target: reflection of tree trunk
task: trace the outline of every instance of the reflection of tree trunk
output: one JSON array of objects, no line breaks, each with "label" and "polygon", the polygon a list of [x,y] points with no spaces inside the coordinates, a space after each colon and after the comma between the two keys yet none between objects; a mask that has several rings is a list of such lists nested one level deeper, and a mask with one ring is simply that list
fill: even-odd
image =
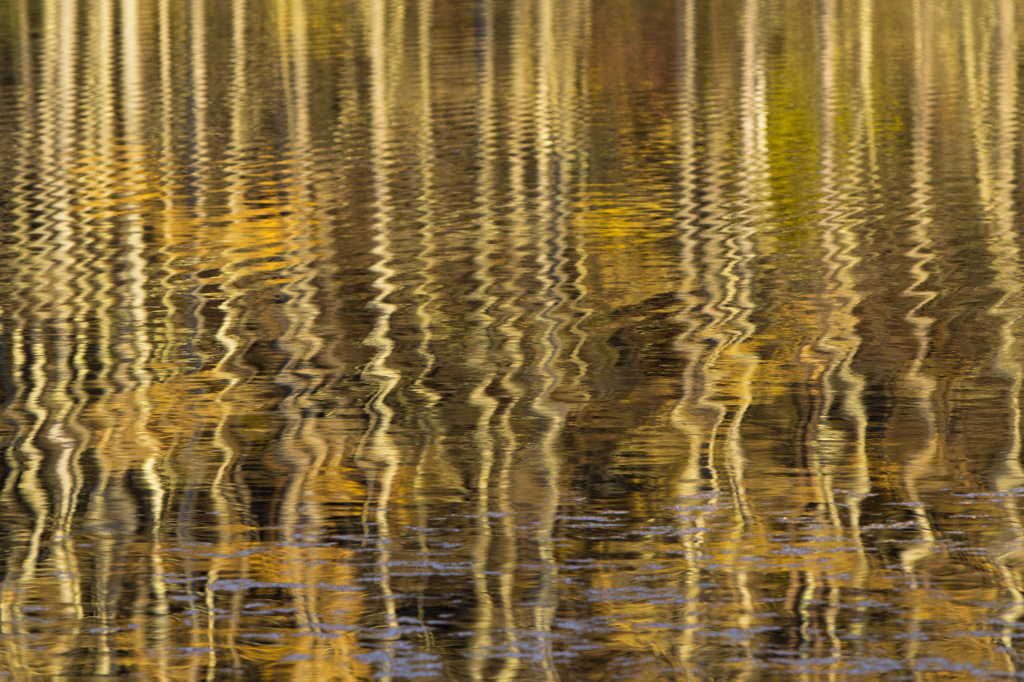
[{"label": "reflection of tree trunk", "polygon": [[[304,551],[298,541],[302,530],[323,527],[319,502],[310,493],[315,472],[326,458],[327,444],[318,431],[319,419],[311,416],[310,396],[321,381],[320,372],[310,365],[324,344],[314,328],[321,312],[315,302],[317,287],[313,284],[319,255],[311,244],[323,241],[318,233],[322,222],[310,207],[314,205],[309,120],[310,95],[306,14],[303,0],[279,0],[280,40],[284,66],[282,70],[288,122],[288,146],[292,156],[288,184],[288,205],[293,208],[281,226],[291,264],[286,272],[286,282],[279,288],[286,298],[279,306],[284,325],[277,337],[277,344],[286,358],[274,377],[274,382],[284,388],[285,395],[277,405],[284,422],[277,446],[281,462],[287,463],[289,471],[287,483],[282,493],[276,521],[281,530],[289,573],[298,577],[303,585],[317,584],[315,575],[306,564]],[[312,636],[319,630],[317,590],[311,586],[293,589],[292,597],[298,630]]]},{"label": "reflection of tree trunk", "polygon": [[501,682],[509,682],[517,677],[521,666],[519,637],[520,621],[517,617],[515,586],[520,580],[519,534],[517,528],[514,459],[522,446],[515,429],[514,415],[523,402],[526,392],[525,382],[518,377],[527,364],[522,323],[527,311],[523,299],[527,288],[520,279],[524,270],[523,255],[527,248],[527,203],[526,172],[529,116],[526,110],[530,89],[531,54],[529,37],[533,14],[533,2],[519,2],[512,5],[509,101],[509,189],[511,196],[509,243],[504,258],[509,272],[515,273],[500,291],[503,295],[497,310],[504,321],[499,327],[505,369],[499,381],[501,389],[507,397],[507,403],[499,413],[495,430],[498,437],[498,508],[501,515],[500,577],[499,592],[502,616],[501,621],[509,654],[494,677]]},{"label": "reflection of tree trunk", "polygon": [[[1022,417],[1020,395],[1024,385],[1024,367],[1020,360],[1019,326],[1022,285],[1020,250],[1016,233],[1014,203],[1018,112],[1016,8],[1011,0],[1000,0],[996,14],[997,27],[995,65],[995,132],[994,149],[988,150],[985,122],[982,118],[981,106],[994,98],[975,79],[969,80],[979,192],[984,201],[991,234],[986,242],[991,253],[995,284],[1002,294],[989,313],[1002,321],[999,332],[1000,345],[995,358],[995,371],[1009,379],[1007,403],[1010,437],[1004,451],[998,454],[991,470],[991,487],[1000,497],[1004,508],[1007,542],[991,554],[1010,602],[1000,615],[1005,624],[1001,633],[1006,650],[1008,673],[1013,674],[1021,668],[1021,661],[1013,646],[1012,638],[1017,623],[1024,614],[1024,592],[1020,572],[1024,531],[1015,490],[1024,486],[1024,470],[1020,464]],[[972,52],[973,42],[967,40],[976,30],[965,7],[965,58],[968,73],[977,69],[987,51]],[[988,26],[982,26],[982,35],[988,35]]]},{"label": "reflection of tree trunk", "polygon": [[587,389],[589,365],[581,354],[586,350],[589,337],[585,324],[595,311],[588,303],[589,291],[587,285],[589,256],[586,230],[573,228],[572,211],[568,205],[571,190],[570,178],[580,185],[586,184],[589,165],[589,120],[591,113],[587,100],[590,73],[586,50],[580,49],[580,45],[591,45],[592,0],[574,0],[563,19],[563,33],[567,34],[559,42],[561,46],[558,71],[565,100],[557,109],[564,114],[559,122],[562,142],[560,154],[568,168],[561,173],[567,241],[571,240],[571,244],[575,257],[569,264],[577,276],[563,290],[570,301],[567,306],[571,323],[567,328],[568,336],[576,341],[568,352],[567,362],[574,367],[574,376],[564,389],[567,398],[581,407],[592,397]]},{"label": "reflection of tree trunk", "polygon": [[[856,330],[859,318],[855,311],[862,298],[856,288],[854,269],[860,259],[858,255],[863,220],[846,217],[836,229],[836,293],[840,301],[834,342],[841,354],[836,372],[837,382],[842,392],[843,411],[853,424],[854,442],[853,458],[849,465],[850,476],[839,480],[838,486],[846,490],[845,500],[851,535],[857,550],[857,568],[852,578],[852,590],[862,590],[866,587],[869,565],[860,527],[861,502],[871,491],[870,468],[867,457],[867,412],[864,398],[865,380],[851,367],[862,342]],[[852,166],[850,191],[853,195],[848,211],[863,208],[864,198],[877,195],[877,167],[875,161],[874,104],[872,79],[873,61],[873,0],[860,0],[858,16],[858,35],[857,90],[854,137],[849,154]],[[849,626],[852,632],[862,633],[866,618],[861,607],[860,618]]]},{"label": "reflection of tree trunk", "polygon": [[[763,216],[767,194],[765,79],[760,34],[760,1],[750,0],[741,7],[741,49],[738,91],[724,79],[713,81],[706,101],[698,101],[697,80],[696,4],[686,1],[677,6],[680,24],[679,109],[680,178],[681,256],[682,280],[679,296],[684,304],[679,319],[688,329],[675,342],[685,358],[680,399],[672,411],[672,422],[684,435],[685,464],[675,490],[680,496],[682,539],[686,552],[685,588],[695,601],[700,596],[701,553],[707,510],[716,508],[722,488],[727,488],[734,516],[727,543],[734,546],[742,545],[754,522],[746,489],[746,457],[742,443],[743,420],[753,400],[753,384],[759,360],[745,345],[756,329],[749,318],[753,309],[751,264],[754,254],[753,234]],[[730,558],[726,571],[734,589],[735,625],[743,631],[740,677],[752,675],[754,599],[748,573],[740,557]],[[738,221],[728,216],[728,178],[735,173],[744,202]],[[689,629],[681,635],[677,653],[683,668],[694,654],[695,632]],[[698,190],[698,142],[705,156],[703,197]],[[695,111],[704,111],[704,139],[697,140]],[[694,626],[701,622],[699,607],[687,606],[687,618]],[[739,149],[732,153],[730,134],[738,128]],[[734,60],[728,65],[708,65],[719,73],[733,69]],[[712,52],[713,58],[735,60],[734,55]],[[729,109],[738,97],[738,113],[734,119]]]},{"label": "reflection of tree trunk", "polygon": [[936,381],[922,370],[931,345],[930,331],[934,320],[920,312],[936,296],[935,292],[920,289],[931,276],[928,265],[932,258],[933,242],[930,233],[932,206],[932,174],[933,38],[932,4],[924,0],[915,0],[913,11],[914,59],[914,83],[912,97],[912,224],[910,230],[912,247],[906,255],[914,261],[910,271],[914,281],[902,294],[918,301],[905,316],[917,342],[917,352],[904,377],[908,395],[914,396],[917,419],[924,428],[923,437],[916,436],[921,444],[903,463],[902,479],[912,515],[918,527],[916,541],[898,551],[902,566],[911,577],[913,607],[909,617],[911,630],[906,655],[911,666],[916,666],[920,648],[919,633],[925,612],[922,600],[926,597],[914,578],[915,564],[930,553],[935,542],[935,536],[928,513],[920,497],[919,482],[924,475],[934,475],[933,466],[938,446],[938,424],[934,402]]},{"label": "reflection of tree trunk", "polygon": [[[392,488],[400,457],[391,433],[394,412],[387,400],[401,379],[401,373],[388,364],[396,342],[391,337],[391,319],[397,307],[387,299],[397,288],[390,282],[396,271],[392,266],[391,185],[392,159],[389,149],[391,145],[390,50],[390,36],[402,33],[389,31],[389,13],[401,13],[405,8],[367,0],[363,10],[369,17],[369,48],[371,87],[373,177],[376,196],[372,253],[378,259],[371,269],[376,276],[373,286],[377,293],[369,306],[377,312],[374,326],[365,342],[377,351],[363,372],[364,379],[377,388],[365,407],[370,421],[356,455],[356,463],[367,472],[368,483],[364,521],[368,523],[371,506],[375,504],[374,520],[376,524],[377,563],[389,642],[397,636],[397,607],[390,576],[391,538],[388,510]],[[386,649],[388,657],[380,666],[383,679],[390,680],[395,673],[394,651],[390,646]],[[365,532],[371,535],[368,525]]]},{"label": "reflection of tree trunk", "polygon": [[[743,11],[743,48],[739,112],[742,141],[742,162],[746,165],[740,172],[740,193],[749,199],[743,222],[728,240],[723,280],[728,294],[729,338],[722,350],[722,360],[728,359],[735,369],[727,374],[733,385],[729,393],[738,397],[725,434],[724,448],[735,512],[734,541],[739,544],[754,522],[746,490],[746,461],[741,432],[744,417],[753,401],[753,382],[759,363],[759,357],[744,346],[757,330],[749,318],[754,306],[751,296],[753,283],[751,265],[754,255],[753,235],[758,228],[769,192],[767,182],[768,161],[767,157],[764,55],[761,43],[761,0],[746,0]],[[739,627],[746,631],[744,642],[745,656],[742,676],[746,678],[753,674],[752,633],[754,606],[747,567],[737,563],[734,578],[740,608]]]},{"label": "reflection of tree trunk", "polygon": [[[434,337],[434,325],[443,327],[436,316],[443,279],[442,259],[437,256],[439,226],[437,221],[438,199],[435,192],[437,159],[434,131],[433,72],[433,42],[434,0],[417,0],[418,41],[417,45],[418,111],[416,138],[416,165],[419,172],[420,190],[418,201],[419,216],[422,226],[418,231],[419,240],[416,263],[421,280],[414,293],[420,302],[415,311],[418,341],[417,353],[423,364],[410,389],[418,396],[416,427],[419,431],[417,460],[413,481],[413,494],[417,510],[421,560],[429,561],[429,547],[426,532],[429,527],[429,492],[425,489],[429,473],[438,459],[447,463],[443,431],[444,427],[439,410],[444,397],[429,386],[426,379],[439,368]],[[425,599],[420,595],[419,614],[421,621],[427,617]],[[433,633],[426,633],[426,650],[434,650]],[[479,591],[479,578],[474,576],[475,587]],[[479,568],[479,575],[483,576],[484,568]],[[474,659],[470,666],[478,664],[478,659]]]},{"label": "reflection of tree trunk", "polygon": [[[163,351],[158,360],[169,363],[172,357],[176,310],[170,281],[175,272],[169,265],[171,257],[166,248],[173,244],[173,181],[174,165],[172,152],[173,88],[172,80],[171,19],[170,0],[160,0],[158,8],[158,60],[160,79],[160,135],[159,181],[163,206],[163,247],[160,252],[164,259],[164,277],[161,283],[165,292],[162,300],[165,318],[163,329]],[[165,526],[164,506],[170,491],[164,487],[154,466],[145,470],[144,480],[149,491],[153,516],[149,561],[151,574],[149,584],[151,594],[146,629],[153,643],[155,675],[162,682],[170,679],[169,664],[171,628],[168,592],[164,579],[165,574],[163,537]]]},{"label": "reflection of tree trunk", "polygon": [[539,0],[537,23],[536,115],[538,192],[540,199],[538,210],[539,227],[535,247],[538,266],[536,280],[540,285],[542,311],[536,318],[539,353],[534,365],[537,374],[535,394],[529,408],[544,419],[536,440],[542,471],[540,485],[542,489],[536,538],[540,560],[540,586],[535,608],[534,621],[545,679],[557,680],[550,634],[558,600],[557,593],[558,566],[554,556],[554,526],[557,512],[560,477],[560,459],[557,449],[567,407],[552,398],[563,378],[559,366],[561,321],[558,306],[564,254],[564,221],[555,204],[563,199],[553,165],[558,160],[554,139],[557,134],[553,118],[557,92],[555,49],[554,8],[551,0]]},{"label": "reflection of tree trunk", "polygon": [[[42,276],[24,295],[35,299],[33,307],[42,313],[31,327],[51,329],[52,342],[42,335],[27,350],[44,372],[32,377],[39,382],[25,397],[39,396],[39,417],[46,417],[35,424],[35,436],[24,434],[31,454],[37,445],[40,465],[53,467],[57,484],[51,510],[44,480],[38,480],[31,464],[21,477],[28,476],[33,485],[22,490],[22,496],[33,508],[33,516],[43,522],[46,509],[52,513],[49,546],[57,576],[64,617],[79,617],[82,612],[81,581],[73,543],[73,517],[82,483],[80,459],[88,443],[88,432],[77,422],[82,406],[83,358],[76,339],[81,330],[82,306],[74,288],[84,272],[74,216],[75,186],[80,183],[74,175],[75,155],[79,143],[77,109],[82,97],[76,82],[79,46],[74,17],[60,16],[59,27],[58,74],[44,76],[40,96],[51,105],[41,107],[40,127],[50,126],[50,131],[40,130],[40,176],[51,179],[56,187],[39,207],[47,210],[49,224],[46,236],[36,241],[28,251],[34,254],[28,270]],[[59,649],[71,650],[78,645],[78,627],[62,635]],[[64,4],[57,12],[75,12],[75,4]],[[29,557],[36,551],[30,546]]]},{"label": "reflection of tree trunk", "polygon": [[[0,498],[6,509],[19,509],[26,514],[25,545],[5,552],[4,582],[0,585],[0,633],[4,636],[5,668],[26,679],[34,672],[25,618],[26,586],[35,578],[44,529],[50,515],[50,504],[39,476],[46,452],[37,446],[37,437],[49,413],[39,401],[40,392],[46,389],[45,369],[49,359],[46,346],[33,331],[46,321],[37,319],[34,304],[46,289],[35,290],[41,285],[31,273],[44,273],[37,262],[40,245],[47,252],[45,235],[35,235],[30,215],[42,208],[51,219],[49,206],[35,206],[16,197],[13,205],[15,218],[13,226],[17,244],[12,265],[22,265],[15,279],[16,298],[4,302],[5,323],[4,335],[8,342],[14,369],[7,378],[5,416],[14,425],[14,433],[5,448],[6,476]],[[60,108],[65,98],[73,105],[76,92],[63,90],[67,79],[60,79],[58,48],[52,42],[67,37],[57,24],[60,10],[52,2],[44,4],[44,28],[51,39],[43,43],[38,87],[34,81],[27,4],[19,5],[21,60],[17,74],[21,91],[18,98],[19,149],[27,150],[37,134],[42,137],[41,153],[36,159],[20,153],[15,162],[15,180],[23,185],[28,183],[33,172],[59,174],[62,150],[54,148],[59,132]],[[37,88],[40,101],[38,119],[34,114]],[[34,241],[35,249],[27,248]]]},{"label": "reflection of tree trunk", "polygon": [[681,542],[685,551],[685,569],[682,579],[682,588],[686,602],[678,617],[685,625],[675,645],[676,666],[686,671],[686,680],[697,679],[691,671],[698,643],[696,631],[700,624],[701,552],[706,525],[702,508],[714,505],[715,498],[701,499],[701,495],[707,486],[718,492],[713,473],[704,481],[702,475],[705,471],[701,464],[704,420],[700,419],[694,400],[700,394],[695,382],[695,370],[700,361],[703,348],[690,340],[690,331],[700,326],[695,310],[700,300],[698,291],[697,235],[699,227],[697,193],[696,113],[699,102],[696,85],[697,63],[696,0],[679,0],[676,8],[678,64],[677,69],[678,102],[677,106],[678,142],[680,153],[679,186],[679,214],[681,231],[680,278],[679,296],[685,304],[679,320],[688,330],[675,341],[679,352],[686,357],[681,396],[671,415],[672,424],[682,435],[685,462],[675,487]]},{"label": "reflection of tree trunk", "polygon": [[480,377],[469,398],[478,415],[474,430],[474,437],[479,459],[476,490],[477,500],[477,538],[472,549],[473,565],[473,587],[477,603],[477,614],[471,646],[470,677],[474,680],[487,680],[486,665],[493,643],[494,617],[494,600],[488,586],[487,567],[492,545],[490,488],[495,455],[495,439],[491,424],[500,402],[487,392],[497,381],[496,360],[490,353],[490,336],[496,321],[490,312],[498,298],[492,292],[496,279],[492,271],[493,251],[491,240],[498,231],[490,211],[495,202],[495,168],[497,159],[495,123],[495,58],[493,5],[488,0],[479,7],[478,25],[482,27],[477,48],[481,61],[477,83],[478,95],[476,130],[479,141],[477,187],[477,200],[480,207],[474,250],[474,280],[478,283],[471,298],[477,304],[470,359]]},{"label": "reflection of tree trunk", "polygon": [[[121,280],[125,282],[118,295],[123,311],[119,327],[128,331],[117,345],[118,361],[123,369],[121,382],[125,390],[126,406],[123,420],[132,426],[122,432],[125,441],[115,445],[110,454],[123,450],[130,456],[132,468],[138,470],[140,480],[147,489],[146,518],[152,532],[160,532],[164,494],[157,472],[158,464],[164,453],[150,425],[155,411],[152,399],[153,380],[150,365],[154,352],[150,331],[152,321],[147,304],[149,253],[146,241],[150,234],[141,206],[134,206],[135,210],[123,215],[124,233],[120,240],[124,250]],[[122,70],[121,103],[125,147],[124,167],[120,176],[129,196],[145,196],[151,181],[147,161],[145,81],[142,66],[146,62],[140,38],[143,25],[142,9],[136,0],[121,0],[120,62]],[[148,601],[140,598],[137,603],[139,613],[148,610]],[[112,511],[114,515],[128,515],[121,509]],[[166,652],[161,652],[158,657],[165,660]],[[125,489],[125,498],[131,495]]]},{"label": "reflection of tree trunk", "polygon": [[912,573],[914,563],[928,553],[934,539],[928,518],[920,504],[918,481],[934,458],[937,447],[937,418],[934,405],[935,380],[921,371],[930,346],[930,329],[935,320],[920,312],[937,294],[919,288],[931,277],[927,265],[932,259],[933,242],[930,235],[932,191],[931,179],[932,111],[932,29],[930,4],[921,0],[916,0],[914,7],[915,75],[913,98],[913,122],[912,137],[913,159],[913,183],[912,204],[914,208],[911,236],[913,246],[907,254],[915,262],[910,269],[915,281],[903,294],[919,301],[906,315],[918,344],[917,353],[906,374],[905,380],[916,399],[916,409],[925,428],[924,445],[905,462],[903,477],[909,500],[914,504],[915,514],[921,524],[922,542],[902,552],[901,557],[905,570]]},{"label": "reflection of tree trunk", "polygon": [[[241,453],[230,433],[230,424],[235,416],[233,392],[244,380],[234,366],[245,346],[241,333],[242,290],[236,285],[244,270],[235,264],[235,249],[228,249],[231,256],[222,269],[224,279],[221,288],[225,296],[219,307],[224,316],[215,336],[224,352],[214,369],[215,375],[227,383],[216,397],[218,420],[214,432],[214,444],[223,456],[212,483],[210,492],[212,504],[217,513],[218,552],[224,556],[230,556],[233,544],[244,540],[243,536],[233,529],[245,524],[234,511],[228,488],[231,472],[238,462]],[[229,94],[231,135],[227,153],[229,168],[227,207],[229,214],[240,221],[245,209],[245,199],[248,183],[243,171],[249,142],[249,127],[247,123],[247,109],[250,104],[247,73],[248,46],[247,39],[248,10],[245,0],[232,0],[232,76]],[[214,592],[222,565],[225,569],[233,563],[241,579],[250,579],[250,558],[244,555],[239,562],[216,559],[212,562],[207,576],[206,587],[211,646],[216,646],[218,632],[214,629],[215,598]],[[233,668],[241,667],[238,633],[244,606],[242,591],[235,591],[230,597],[230,615],[220,637],[220,646],[226,648]]]}]

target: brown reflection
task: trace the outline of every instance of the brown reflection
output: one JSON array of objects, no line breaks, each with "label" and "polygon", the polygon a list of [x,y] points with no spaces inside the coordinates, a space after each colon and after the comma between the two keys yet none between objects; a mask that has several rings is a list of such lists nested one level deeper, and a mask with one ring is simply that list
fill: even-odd
[{"label": "brown reflection", "polygon": [[[679,81],[678,92],[679,146],[681,151],[680,172],[681,271],[679,296],[685,302],[683,323],[690,327],[697,323],[694,314],[698,298],[692,294],[695,285],[697,213],[696,181],[697,169],[694,109],[697,103],[696,76],[697,71],[696,28],[696,3],[692,0],[681,0],[677,9],[678,56],[677,77]],[[691,432],[687,425],[701,423],[696,414],[688,410],[687,399],[695,394],[693,369],[688,369],[682,379],[682,398],[671,414],[672,423],[682,434],[685,461],[677,485],[679,500],[699,499],[706,485],[701,479],[702,433],[696,429]],[[685,566],[682,580],[685,598],[691,602],[697,602],[700,596],[700,557],[707,530],[706,514],[696,513],[680,502],[678,519],[680,538],[685,554]],[[683,608],[682,619],[686,626],[673,648],[680,668],[689,669],[697,649],[696,631],[700,621],[697,608]],[[693,368],[700,354],[697,344],[687,344],[685,335],[678,341],[680,351],[689,357],[688,367]],[[696,679],[691,673],[687,673],[687,680]]]},{"label": "brown reflection", "polygon": [[[1005,514],[1001,542],[990,547],[992,559],[1000,574],[1005,604],[999,615],[1004,622],[1000,635],[1005,648],[1005,671],[1009,674],[1019,673],[1021,662],[1012,642],[1013,625],[1024,616],[1024,596],[1020,574],[1019,547],[1024,540],[1024,533],[1016,495],[1024,483],[1024,471],[1021,466],[1021,417],[1020,396],[1024,371],[1019,362],[1018,337],[1019,315],[1014,304],[1021,294],[1020,257],[1014,226],[1015,159],[1018,91],[1016,72],[1017,55],[1016,8],[1010,3],[1000,2],[991,10],[991,18],[982,24],[983,36],[988,36],[988,21],[999,25],[993,57],[992,91],[979,81],[979,67],[988,65],[982,58],[988,51],[988,46],[975,46],[976,27],[970,8],[964,8],[964,58],[974,125],[978,131],[974,138],[979,194],[987,214],[990,233],[987,244],[992,260],[996,288],[1002,294],[989,313],[1000,320],[999,346],[994,359],[995,370],[1008,381],[1006,403],[1009,437],[1001,452],[996,452],[990,475],[991,489],[999,496]],[[984,108],[991,106],[996,132],[994,145],[980,131],[986,130]]]},{"label": "brown reflection", "polygon": [[[378,292],[369,305],[377,313],[373,328],[365,343],[376,349],[375,355],[364,371],[364,378],[375,385],[374,393],[366,407],[369,423],[356,455],[356,462],[367,471],[368,487],[363,521],[365,534],[377,544],[377,570],[383,604],[383,625],[388,632],[383,639],[385,655],[380,667],[384,679],[391,680],[395,674],[395,641],[398,629],[396,594],[391,580],[392,536],[389,515],[392,493],[400,461],[400,454],[391,431],[395,412],[387,400],[402,379],[402,373],[388,364],[396,343],[391,336],[391,320],[398,307],[387,299],[397,290],[390,280],[397,272],[390,266],[394,256],[392,249],[393,212],[391,187],[394,164],[392,153],[391,124],[394,90],[390,76],[400,65],[401,53],[394,57],[387,51],[388,35],[399,34],[405,6],[371,2],[367,4],[369,54],[371,62],[372,153],[374,158],[373,176],[375,193],[374,246],[372,253],[378,261],[370,269],[377,275],[372,287]],[[370,523],[376,524],[375,532],[370,530]]]},{"label": "brown reflection", "polygon": [[884,3],[866,0],[696,2],[402,0],[397,2],[50,0],[0,10],[0,49],[9,73],[0,94],[2,269],[0,380],[4,396],[0,666],[14,678],[293,679],[843,679],[1017,675],[1022,597],[1020,294],[1017,5],[1009,0]]},{"label": "brown reflection", "polygon": [[[471,680],[492,679],[488,674],[488,659],[495,644],[496,610],[488,573],[493,548],[491,487],[498,441],[492,425],[500,404],[499,400],[488,394],[488,389],[498,380],[488,338],[496,321],[491,309],[498,302],[492,291],[496,283],[493,270],[495,255],[490,239],[497,232],[493,212],[495,197],[496,133],[495,28],[493,3],[487,2],[482,6],[480,48],[482,63],[478,78],[479,104],[476,123],[479,146],[478,156],[480,166],[477,183],[480,208],[478,235],[474,242],[473,277],[477,285],[470,298],[476,303],[473,343],[470,352],[470,362],[480,377],[468,400],[479,411],[474,430],[474,442],[479,454],[479,471],[476,476],[477,516],[475,531],[477,535],[472,552],[473,591],[478,607],[473,626],[474,633],[468,654],[471,658],[469,674]],[[425,61],[423,71],[425,77],[430,65]]]},{"label": "brown reflection", "polygon": [[934,246],[930,235],[932,192],[932,100],[933,96],[932,9],[928,3],[916,2],[914,6],[914,45],[915,77],[912,98],[913,125],[912,132],[912,207],[911,248],[907,255],[914,261],[911,267],[912,283],[902,294],[916,300],[916,305],[905,315],[917,344],[916,352],[904,378],[911,401],[921,425],[921,445],[904,458],[903,482],[911,512],[919,530],[919,537],[899,552],[904,571],[913,574],[916,563],[925,557],[931,549],[935,538],[928,515],[919,492],[919,479],[929,474],[939,446],[938,419],[934,404],[935,380],[921,369],[930,349],[930,328],[935,320],[921,311],[935,296],[935,292],[922,288],[930,278],[929,264]]}]

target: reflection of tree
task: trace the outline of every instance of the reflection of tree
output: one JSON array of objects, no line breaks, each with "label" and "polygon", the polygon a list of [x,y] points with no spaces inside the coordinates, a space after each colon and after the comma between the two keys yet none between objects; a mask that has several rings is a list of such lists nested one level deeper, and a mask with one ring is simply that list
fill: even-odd
[{"label": "reflection of tree", "polygon": [[[11,162],[0,170],[6,228],[1,242],[4,410],[2,666],[17,678],[134,672],[164,680],[259,670],[278,679],[404,677],[415,652],[455,679],[553,679],[615,659],[690,676],[758,677],[767,650],[784,649],[803,665],[841,678],[852,655],[872,649],[927,663],[933,635],[961,642],[968,623],[990,616],[996,590],[954,600],[948,571],[999,587],[1000,643],[974,643],[977,660],[1018,661],[1009,646],[1022,611],[1020,564],[1019,248],[1016,232],[1016,7],[1008,0],[956,4],[823,0],[809,14],[799,2],[521,2],[232,0],[231,4],[164,0],[13,2],[0,41],[12,73],[0,129]],[[988,482],[982,508],[995,530],[979,528],[938,488]],[[906,614],[873,643],[871,592]],[[621,529],[574,527],[567,518],[618,512]],[[957,550],[948,539],[963,528],[971,546]],[[953,615],[932,617],[936,592]],[[567,621],[595,628],[566,635]],[[573,636],[600,645],[575,650]]]},{"label": "reflection of tree", "polygon": [[[999,345],[994,358],[994,370],[1007,381],[1006,408],[1009,436],[1001,451],[994,453],[989,486],[999,496],[1004,512],[1002,545],[994,545],[990,551],[1008,602],[1000,614],[1005,624],[1001,633],[1006,650],[1006,673],[1020,672],[1021,661],[1011,642],[1014,625],[1024,614],[1024,591],[1020,571],[1020,545],[1024,538],[1024,531],[1016,497],[1024,482],[1024,471],[1021,466],[1021,417],[1020,396],[1024,381],[1024,368],[1020,365],[1018,332],[1022,289],[1020,251],[1014,227],[1015,153],[1017,142],[1017,61],[1016,10],[1012,3],[999,2],[990,16],[977,29],[970,5],[963,7],[964,67],[972,116],[973,137],[979,195],[982,200],[990,236],[987,242],[995,284],[1001,295],[989,313],[1000,320]],[[987,38],[994,35],[996,44],[991,59],[993,86],[990,91],[987,75],[989,46]],[[994,140],[984,133],[993,123],[995,130]],[[975,41],[976,31],[984,38],[980,46]],[[985,110],[993,109],[990,123]]]}]

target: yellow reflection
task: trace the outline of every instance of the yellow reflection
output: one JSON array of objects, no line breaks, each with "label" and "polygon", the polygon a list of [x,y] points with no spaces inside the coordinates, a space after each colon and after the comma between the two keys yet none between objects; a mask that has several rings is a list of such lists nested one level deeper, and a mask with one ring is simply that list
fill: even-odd
[{"label": "yellow reflection", "polygon": [[1017,5],[1011,0],[881,3],[865,0],[709,3],[663,0],[640,3],[243,0],[219,3],[170,0],[14,1],[0,24],[12,85],[0,94],[4,212],[0,358],[5,446],[0,492],[4,574],[0,583],[0,666],[15,678],[140,675],[162,680],[257,676],[279,679],[565,679],[574,677],[884,679],[859,665],[872,654],[898,674],[928,676],[942,643],[980,666],[1014,675],[1022,597],[1020,293]]}]

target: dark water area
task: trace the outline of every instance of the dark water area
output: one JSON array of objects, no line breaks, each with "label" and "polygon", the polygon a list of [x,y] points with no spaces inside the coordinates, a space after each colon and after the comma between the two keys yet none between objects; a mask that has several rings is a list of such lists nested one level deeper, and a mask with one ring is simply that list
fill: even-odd
[{"label": "dark water area", "polygon": [[1000,680],[1024,677],[1024,555],[1022,433],[1024,350],[1020,1],[1004,0],[4,0],[0,19],[0,680],[624,680]]}]

